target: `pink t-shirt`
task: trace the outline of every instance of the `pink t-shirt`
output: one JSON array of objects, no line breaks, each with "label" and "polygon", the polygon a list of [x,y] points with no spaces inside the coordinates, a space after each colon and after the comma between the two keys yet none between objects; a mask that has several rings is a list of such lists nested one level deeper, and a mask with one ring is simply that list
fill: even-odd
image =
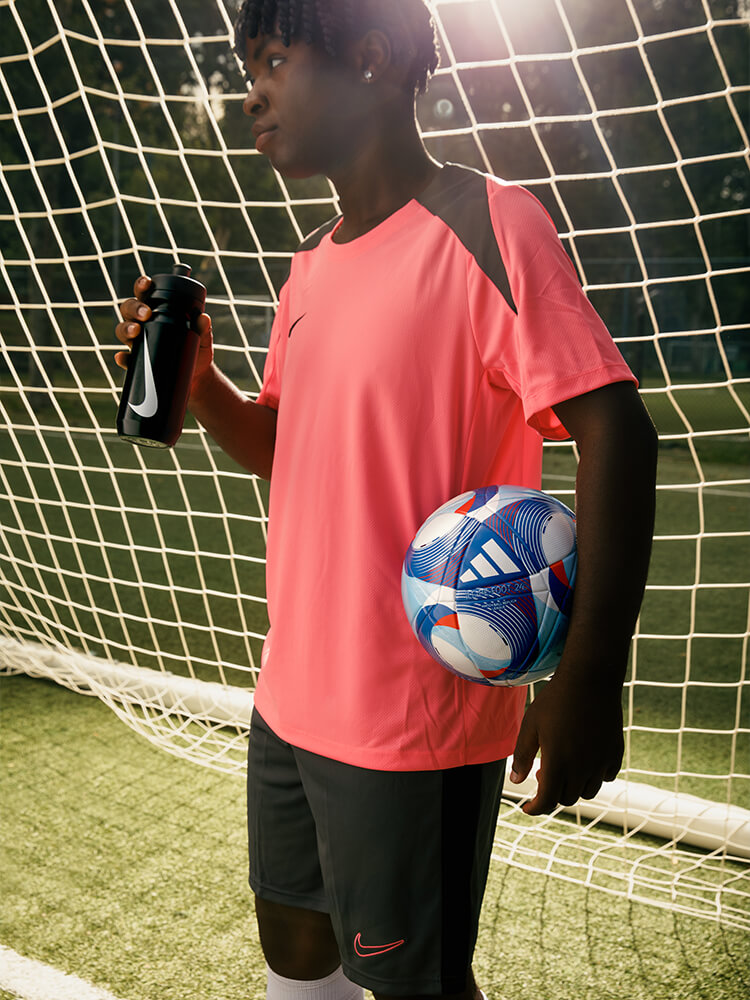
[{"label": "pink t-shirt", "polygon": [[427,190],[362,237],[343,245],[332,242],[337,220],[313,234],[296,252],[275,320],[259,402],[278,409],[267,556],[267,592],[271,626],[255,698],[258,711],[280,737],[296,746],[359,766],[388,770],[437,769],[502,758],[512,754],[525,699],[525,688],[488,688],[454,676],[429,656],[412,633],[401,602],[401,562],[418,527],[432,511],[456,494],[490,484],[541,485],[542,435],[560,439],[568,436],[551,409],[554,404],[612,382],[634,379],[603,324],[583,294],[573,268],[543,207],[527,191],[464,168],[448,164]]}]

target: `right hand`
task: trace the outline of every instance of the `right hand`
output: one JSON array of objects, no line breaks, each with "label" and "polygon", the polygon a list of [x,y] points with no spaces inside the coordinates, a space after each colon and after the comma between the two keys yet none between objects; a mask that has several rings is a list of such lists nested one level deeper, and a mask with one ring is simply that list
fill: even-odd
[{"label": "right hand", "polygon": [[[143,326],[149,319],[152,311],[148,304],[148,295],[153,283],[149,277],[141,276],[136,281],[134,287],[135,297],[125,300],[120,306],[120,313],[124,320],[115,326],[115,334],[118,340],[128,347],[128,351],[119,351],[115,356],[115,363],[123,369],[127,369],[133,343],[142,332]],[[213,344],[211,318],[203,312],[198,318],[194,327],[200,338],[199,350],[193,377],[193,384],[211,367],[213,360]]]}]

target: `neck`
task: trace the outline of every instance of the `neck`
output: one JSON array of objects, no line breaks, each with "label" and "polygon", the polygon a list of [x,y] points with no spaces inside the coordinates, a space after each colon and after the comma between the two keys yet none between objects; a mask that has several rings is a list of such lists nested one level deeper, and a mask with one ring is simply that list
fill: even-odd
[{"label": "neck", "polygon": [[343,215],[343,221],[335,236],[337,242],[347,242],[369,231],[404,205],[426,188],[440,169],[440,164],[429,155],[423,144],[414,119],[402,119],[373,131],[367,141],[359,145],[357,152],[345,167],[330,176],[338,193]]}]

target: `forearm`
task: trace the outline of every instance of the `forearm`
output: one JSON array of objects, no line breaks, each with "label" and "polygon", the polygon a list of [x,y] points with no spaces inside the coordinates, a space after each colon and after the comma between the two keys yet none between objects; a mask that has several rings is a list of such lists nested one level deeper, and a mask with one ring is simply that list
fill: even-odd
[{"label": "forearm", "polygon": [[214,364],[194,383],[188,405],[190,411],[226,453],[248,471],[265,479],[270,479],[274,450],[277,413],[272,408],[257,404],[244,395]]},{"label": "forearm", "polygon": [[559,803],[571,806],[579,797],[592,798],[604,782],[614,779],[620,768],[623,752],[621,689],[627,667],[628,651],[645,586],[653,529],[657,441],[654,428],[631,383],[619,383],[565,402],[553,408],[580,447],[581,458],[577,480],[578,565],[570,626],[561,661],[548,683],[542,686],[524,716],[516,747],[511,778],[516,783],[526,778],[538,749],[542,751],[536,796],[522,808],[531,815],[549,812]]},{"label": "forearm", "polygon": [[578,566],[572,615],[564,655],[559,670],[561,677],[583,675],[590,681],[596,673],[598,679],[619,688],[624,680],[629,647],[644,593],[653,534],[656,438],[645,410],[641,419],[604,422],[579,441],[581,452],[577,481]]}]

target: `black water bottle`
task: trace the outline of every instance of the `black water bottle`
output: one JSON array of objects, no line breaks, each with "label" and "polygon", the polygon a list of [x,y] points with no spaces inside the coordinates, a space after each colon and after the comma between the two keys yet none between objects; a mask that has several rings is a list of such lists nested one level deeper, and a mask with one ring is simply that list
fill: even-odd
[{"label": "black water bottle", "polygon": [[147,301],[152,310],[152,315],[145,325],[142,334],[134,341],[117,417],[117,432],[120,437],[137,445],[164,448],[174,446],[182,430],[200,339],[193,327],[197,318],[204,310],[207,289],[199,282],[190,277],[190,265],[176,263],[171,274],[155,275]]}]

